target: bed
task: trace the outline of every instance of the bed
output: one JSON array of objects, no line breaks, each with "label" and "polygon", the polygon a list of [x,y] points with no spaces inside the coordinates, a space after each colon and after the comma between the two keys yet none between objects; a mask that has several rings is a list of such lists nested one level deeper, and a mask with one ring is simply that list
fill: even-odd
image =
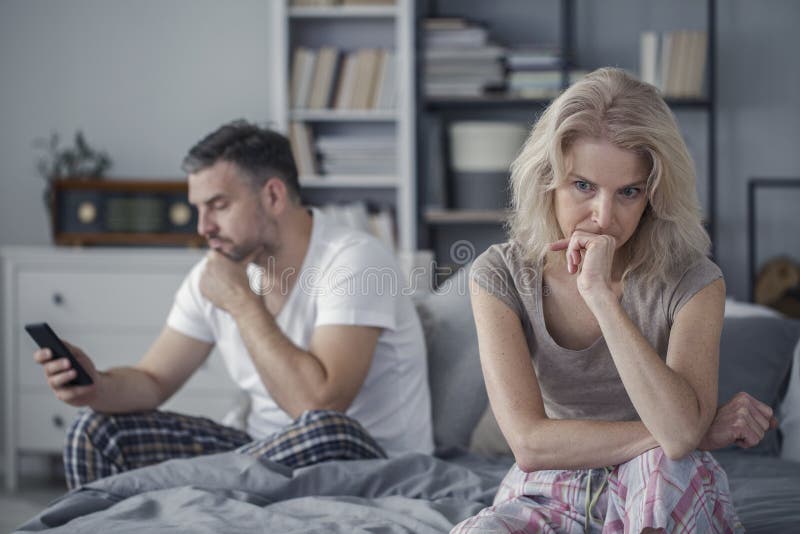
[{"label": "bed", "polygon": [[[514,460],[492,448],[492,436],[482,436],[488,407],[477,354],[477,344],[466,292],[465,275],[460,274],[438,294],[422,299],[418,304],[428,342],[436,455],[411,454],[386,460],[330,462],[293,471],[280,465],[232,453],[182,460],[176,460],[103,479],[60,497],[34,518],[19,527],[18,532],[112,532],[119,534],[130,532],[329,532],[447,533],[453,525],[490,504],[498,484]],[[786,398],[797,404],[800,385],[800,325],[762,310],[730,304],[726,317],[721,350],[720,398],[725,400],[741,388],[770,403],[786,421],[800,420],[800,407],[785,403]],[[800,441],[800,429],[782,426],[781,431],[772,431],[758,448],[746,451],[732,449],[714,453],[728,474],[734,501],[747,532],[794,532],[800,524],[800,462],[791,460]]]}]

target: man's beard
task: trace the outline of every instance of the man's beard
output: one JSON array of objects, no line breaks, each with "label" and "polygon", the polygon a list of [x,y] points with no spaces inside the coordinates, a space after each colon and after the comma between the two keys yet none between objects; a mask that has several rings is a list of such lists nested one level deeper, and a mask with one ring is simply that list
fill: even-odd
[{"label": "man's beard", "polygon": [[216,239],[220,239],[225,243],[230,243],[230,250],[227,251],[222,248],[214,249],[218,252],[229,259],[235,262],[240,262],[249,257],[251,262],[258,263],[265,260],[266,257],[274,255],[277,247],[270,243],[259,243],[247,245],[237,245],[228,240],[217,237]]}]

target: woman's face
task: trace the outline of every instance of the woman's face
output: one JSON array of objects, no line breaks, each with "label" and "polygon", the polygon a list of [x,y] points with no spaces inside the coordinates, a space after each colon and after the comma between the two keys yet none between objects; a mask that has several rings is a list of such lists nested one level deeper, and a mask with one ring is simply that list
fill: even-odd
[{"label": "woman's face", "polygon": [[622,149],[603,139],[579,138],[572,145],[566,154],[566,164],[567,176],[563,183],[557,187],[554,194],[555,214],[563,235],[568,238],[576,229],[598,234],[609,235],[615,238],[617,249],[623,246],[635,232],[647,204],[646,185],[648,170],[642,157],[630,150]]}]

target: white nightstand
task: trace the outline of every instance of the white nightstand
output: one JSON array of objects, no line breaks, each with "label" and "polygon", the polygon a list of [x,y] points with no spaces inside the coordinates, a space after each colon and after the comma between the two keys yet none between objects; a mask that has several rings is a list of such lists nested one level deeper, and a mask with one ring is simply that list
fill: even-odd
[{"label": "white nightstand", "polygon": [[[3,338],[5,370],[5,452],[6,488],[15,489],[17,481],[17,455],[21,453],[60,453],[64,443],[65,431],[78,410],[57,400],[46,384],[42,369],[33,361],[32,354],[36,347],[23,328],[26,323],[47,321],[58,335],[84,349],[99,369],[136,363],[149,347],[163,327],[176,291],[191,268],[202,256],[202,251],[184,249],[106,248],[84,249],[48,247],[3,247],[0,251],[3,279]],[[220,420],[236,401],[238,392],[217,354],[213,353],[204,365],[163,408]]]}]

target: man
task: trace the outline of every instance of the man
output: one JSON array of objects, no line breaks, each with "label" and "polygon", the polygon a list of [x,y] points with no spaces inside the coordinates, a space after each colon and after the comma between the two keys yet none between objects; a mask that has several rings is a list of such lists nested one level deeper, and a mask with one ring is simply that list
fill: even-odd
[{"label": "man", "polygon": [[[296,169],[286,137],[240,120],[220,127],[192,148],[182,164],[189,181],[189,201],[198,208],[198,232],[208,240],[209,254],[193,268],[178,291],[164,329],[138,364],[98,372],[87,355],[70,345],[78,360],[95,382],[91,386],[64,387],[76,375],[65,358],[53,361],[49,350],[38,350],[33,357],[43,365],[49,384],[59,399],[74,406],[87,406],[69,430],[64,456],[67,484],[72,488],[111,474],[173,458],[235,450],[297,467],[329,459],[374,458],[411,451],[431,453],[433,446],[425,351],[421,326],[409,298],[384,287],[376,273],[397,275],[391,253],[374,237],[333,224],[321,211],[302,207]],[[154,410],[174,394],[203,363],[216,344],[233,379],[250,397],[251,406],[245,432],[204,419]]]}]

